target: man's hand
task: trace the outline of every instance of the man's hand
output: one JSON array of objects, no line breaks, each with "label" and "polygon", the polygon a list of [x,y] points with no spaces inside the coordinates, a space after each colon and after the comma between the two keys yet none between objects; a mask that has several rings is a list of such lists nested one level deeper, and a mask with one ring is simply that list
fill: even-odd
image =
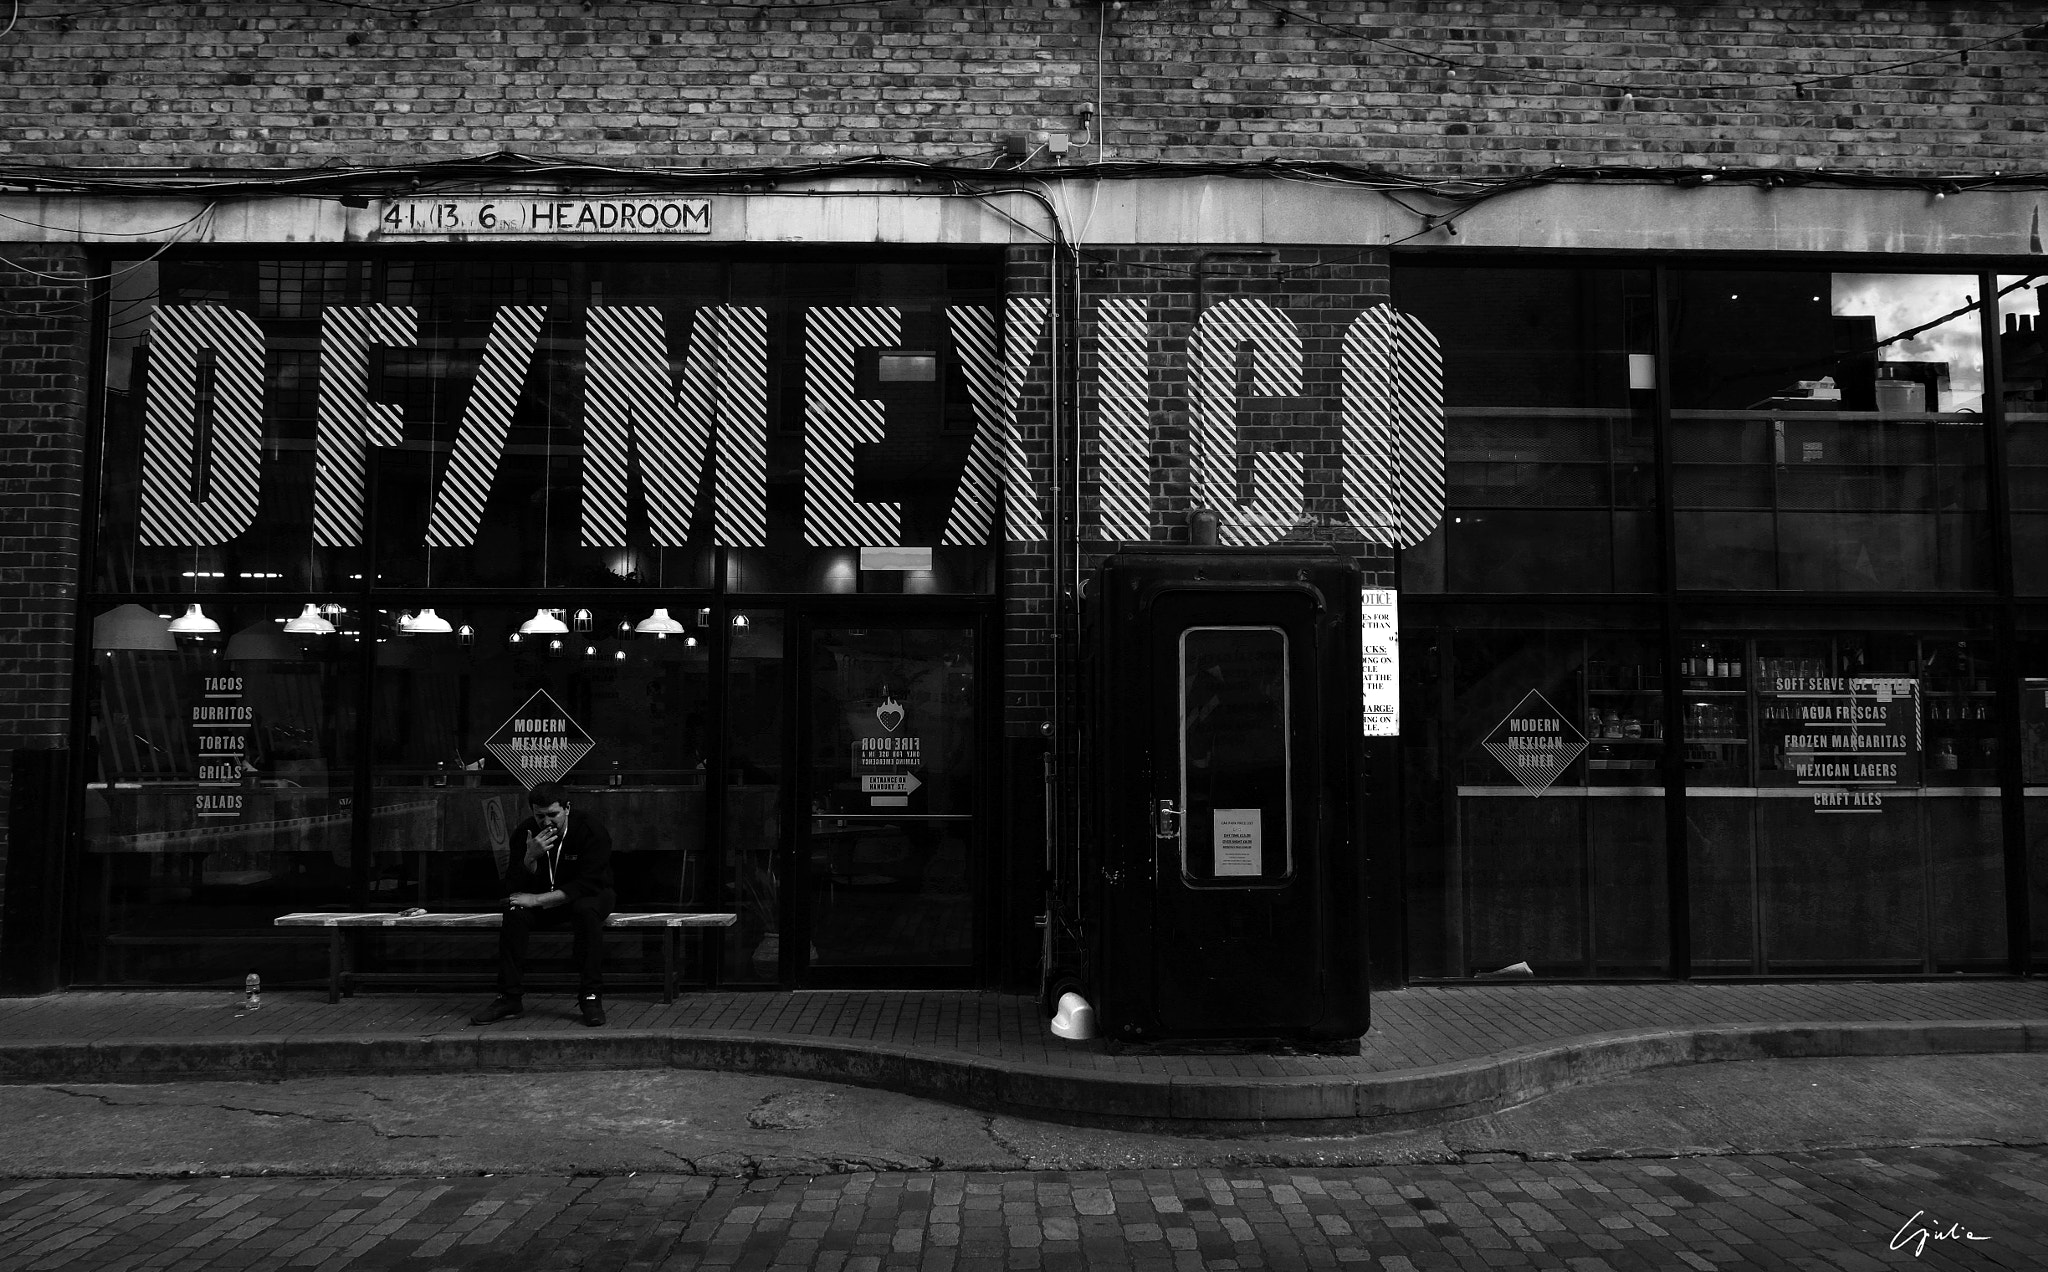
[{"label": "man's hand", "polygon": [[508,905],[512,908],[541,908],[545,905],[544,894],[521,892],[512,894],[508,898]]}]

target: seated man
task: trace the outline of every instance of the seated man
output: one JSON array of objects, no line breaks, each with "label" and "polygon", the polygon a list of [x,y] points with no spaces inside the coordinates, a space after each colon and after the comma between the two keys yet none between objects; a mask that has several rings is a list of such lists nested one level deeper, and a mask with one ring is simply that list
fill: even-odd
[{"label": "seated man", "polygon": [[512,834],[514,849],[506,881],[510,890],[499,938],[498,997],[472,1017],[472,1024],[486,1024],[523,1014],[523,975],[529,933],[536,928],[570,927],[579,982],[578,1005],[585,1026],[600,1026],[606,1023],[601,1001],[604,924],[616,904],[611,862],[612,841],[605,827],[585,813],[572,818],[569,795],[561,785],[552,782],[536,785],[527,796],[532,813]]}]

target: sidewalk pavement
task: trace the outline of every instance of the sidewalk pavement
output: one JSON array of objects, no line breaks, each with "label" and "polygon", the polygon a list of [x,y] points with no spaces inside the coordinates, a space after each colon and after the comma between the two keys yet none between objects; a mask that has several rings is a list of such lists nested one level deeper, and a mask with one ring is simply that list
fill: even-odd
[{"label": "sidewalk pavement", "polygon": [[330,1006],[319,991],[268,992],[254,1011],[222,991],[73,992],[0,1002],[0,1082],[136,1082],[206,1079],[273,1080],[322,1075],[674,1067],[785,1075],[878,1087],[981,1109],[1055,1120],[1185,1131],[1372,1131],[1433,1124],[1484,1113],[1558,1090],[1662,1065],[1766,1058],[2048,1051],[2048,980],[1753,983],[1507,984],[1414,988],[1373,995],[1371,1028],[1356,1056],[1243,1053],[1212,1047],[1113,1053],[1101,1042],[1067,1043],[1050,1035],[1034,998],[972,991],[698,992],[667,1006],[652,998],[610,997],[606,1028],[582,1027],[570,997],[529,994],[524,1017],[481,1028],[467,1022],[486,995],[362,994]]}]

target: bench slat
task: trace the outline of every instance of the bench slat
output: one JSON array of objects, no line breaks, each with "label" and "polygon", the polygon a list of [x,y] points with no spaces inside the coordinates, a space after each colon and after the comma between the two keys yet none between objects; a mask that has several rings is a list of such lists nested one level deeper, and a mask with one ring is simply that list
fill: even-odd
[{"label": "bench slat", "polygon": [[[499,912],[442,912],[403,917],[394,913],[339,913],[305,912],[282,915],[274,919],[274,925],[282,927],[349,927],[483,928],[501,926],[503,914]],[[737,925],[736,913],[673,912],[622,912],[609,915],[605,926],[612,928],[680,927],[731,927]]]}]

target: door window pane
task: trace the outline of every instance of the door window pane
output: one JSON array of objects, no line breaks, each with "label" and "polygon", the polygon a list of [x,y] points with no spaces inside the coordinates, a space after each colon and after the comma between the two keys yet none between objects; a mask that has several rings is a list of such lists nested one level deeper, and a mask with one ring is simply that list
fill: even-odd
[{"label": "door window pane", "polygon": [[1190,884],[1233,886],[1284,881],[1291,876],[1291,791],[1292,769],[1288,638],[1279,628],[1188,628],[1180,640],[1182,876]]},{"label": "door window pane", "polygon": [[809,902],[809,947],[804,965],[814,969],[869,967],[960,967],[973,961],[972,849],[977,769],[974,633],[970,627],[911,628],[878,621],[874,625],[821,627],[809,635],[809,843],[802,865]]},{"label": "door window pane", "polygon": [[1950,590],[1990,586],[1983,413],[1983,358],[1973,276],[1846,274],[1715,270],[1673,274],[1672,453],[1679,586],[1683,588],[1831,591]]}]

